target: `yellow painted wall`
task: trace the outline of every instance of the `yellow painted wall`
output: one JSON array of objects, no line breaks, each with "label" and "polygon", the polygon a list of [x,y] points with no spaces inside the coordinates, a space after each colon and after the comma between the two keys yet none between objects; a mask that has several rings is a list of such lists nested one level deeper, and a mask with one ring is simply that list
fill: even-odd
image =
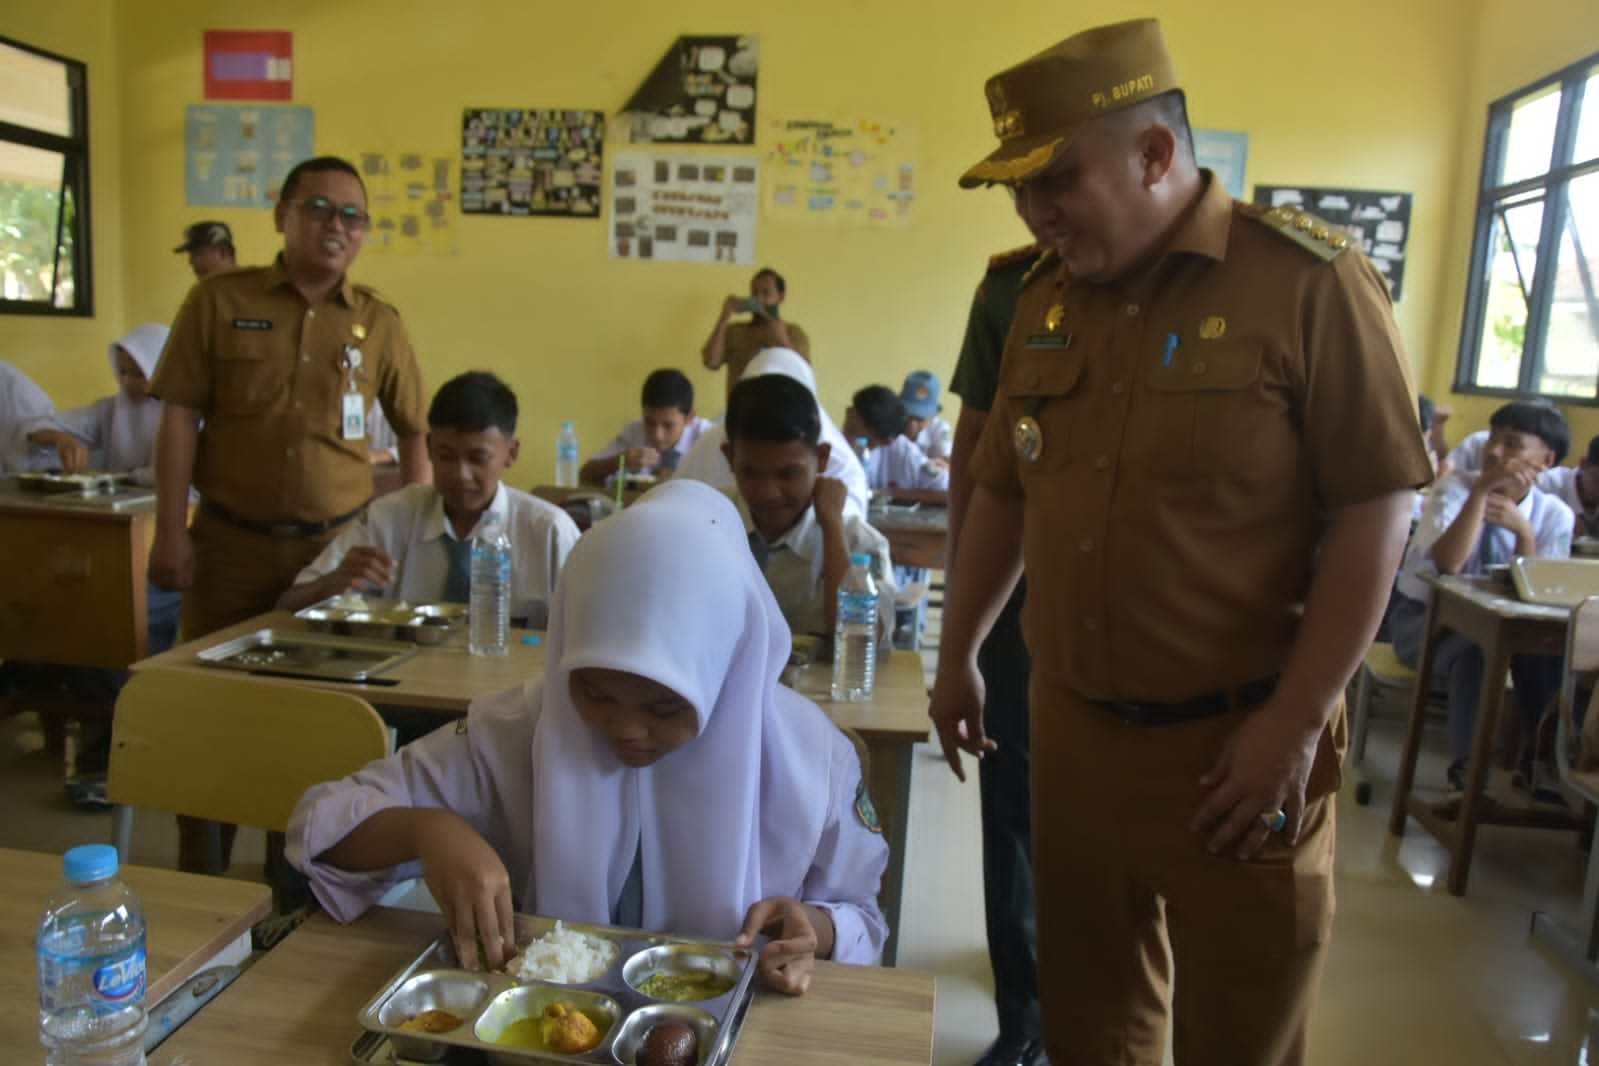
[{"label": "yellow painted wall", "polygon": [[0,35],[89,65],[90,180],[96,314],[91,318],[51,318],[32,316],[0,315],[0,358],[21,368],[62,404],[79,403],[111,393],[116,388],[106,359],[107,345],[123,332],[126,273],[123,268],[123,215],[121,194],[121,103],[118,85],[117,0],[70,0],[34,3],[27,0],[5,0],[0,18]]},{"label": "yellow painted wall", "polygon": [[[1506,401],[1497,397],[1451,395],[1457,359],[1488,107],[1491,103],[1599,50],[1599,5],[1590,0],[1537,0],[1532,6],[1522,0],[1483,0],[1471,60],[1472,74],[1460,121],[1461,161],[1456,179],[1455,208],[1449,219],[1449,239],[1442,272],[1442,293],[1434,331],[1439,341],[1431,354],[1424,380],[1434,398],[1451,404],[1457,412],[1447,428],[1452,443],[1474,430],[1484,428],[1492,411]],[[1589,439],[1599,433],[1599,408],[1569,405],[1562,408],[1572,425],[1574,450],[1580,454]]]},{"label": "yellow painted wall", "polygon": [[[366,148],[455,152],[462,106],[619,107],[680,32],[759,33],[762,47],[761,113],[766,116],[882,116],[914,124],[920,135],[918,219],[908,230],[829,229],[762,221],[756,257],[790,279],[788,314],[810,332],[825,405],[838,416],[853,389],[874,380],[896,385],[907,370],[926,365],[948,380],[971,292],[987,255],[1025,239],[1002,191],[959,192],[954,178],[993,144],[980,85],[986,76],[1089,24],[1146,14],[1162,16],[1198,124],[1250,133],[1249,181],[1413,190],[1417,196],[1400,322],[1415,359],[1438,350],[1449,319],[1439,308],[1457,299],[1443,270],[1462,168],[1462,100],[1471,94],[1480,0],[1352,0],[1340,6],[1346,37],[1310,31],[1278,3],[1250,0],[1130,5],[1094,0],[1063,7],[1047,0],[816,0],[806,5],[753,5],[722,0],[555,5],[501,2],[446,6],[431,0],[282,0],[268,8],[231,0],[120,0],[117,7],[122,197],[131,208],[120,220],[125,270],[100,273],[102,288],[120,287],[127,320],[171,317],[189,281],[182,259],[168,252],[186,222],[212,214],[233,223],[245,261],[264,261],[279,244],[267,212],[185,208],[182,189],[184,105],[200,100],[202,30],[209,28],[294,30],[297,102],[316,108],[318,151],[352,155]],[[723,294],[744,289],[748,267],[622,262],[608,258],[603,222],[455,217],[457,255],[445,258],[363,256],[354,272],[401,307],[432,385],[467,367],[494,368],[523,397],[524,483],[548,479],[558,421],[573,417],[588,450],[635,413],[638,383],[657,364],[689,368],[710,414],[720,407],[721,378],[699,369],[698,350]],[[85,347],[64,328],[50,358],[98,372]],[[54,379],[66,404],[99,395],[98,378]],[[113,0],[59,0],[53,11],[108,5]],[[38,14],[33,20],[76,24],[82,19]],[[96,234],[103,257],[116,237]],[[14,328],[0,320],[0,345]]]}]

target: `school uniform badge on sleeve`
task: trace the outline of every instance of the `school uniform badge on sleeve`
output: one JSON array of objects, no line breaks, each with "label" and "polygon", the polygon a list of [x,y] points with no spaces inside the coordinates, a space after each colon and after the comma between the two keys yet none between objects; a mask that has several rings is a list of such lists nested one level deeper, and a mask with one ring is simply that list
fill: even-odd
[{"label": "school uniform badge on sleeve", "polygon": [[863,826],[872,832],[881,835],[883,831],[877,812],[867,790],[864,780],[858,789],[854,805],[855,814]]}]

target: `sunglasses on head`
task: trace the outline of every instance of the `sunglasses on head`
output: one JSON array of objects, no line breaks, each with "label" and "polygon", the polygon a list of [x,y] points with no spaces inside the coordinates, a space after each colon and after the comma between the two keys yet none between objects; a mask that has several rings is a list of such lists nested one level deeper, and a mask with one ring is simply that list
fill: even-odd
[{"label": "sunglasses on head", "polygon": [[339,206],[324,197],[313,197],[308,199],[288,201],[291,205],[298,208],[317,224],[324,224],[336,216],[349,232],[361,232],[367,228],[372,217],[365,211],[353,204]]}]

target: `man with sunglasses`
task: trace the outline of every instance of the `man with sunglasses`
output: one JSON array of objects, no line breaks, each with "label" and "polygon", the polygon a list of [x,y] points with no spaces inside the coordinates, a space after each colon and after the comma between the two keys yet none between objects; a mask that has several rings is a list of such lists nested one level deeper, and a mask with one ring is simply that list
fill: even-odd
[{"label": "man with sunglasses", "polygon": [[[364,185],[353,165],[337,157],[317,157],[296,165],[286,177],[273,215],[284,246],[273,264],[210,276],[196,283],[178,314],[150,391],[165,402],[156,444],[157,527],[150,565],[151,579],[163,588],[184,589],[183,639],[192,639],[272,609],[281,593],[374,495],[365,416],[376,400],[395,432],[404,482],[429,481],[425,439],[426,396],[417,360],[397,311],[373,291],[347,278],[370,222]],[[180,818],[180,869],[199,869],[204,850],[198,824]],[[200,494],[192,528],[188,520],[190,486]],[[232,836],[225,833],[224,866]]]}]

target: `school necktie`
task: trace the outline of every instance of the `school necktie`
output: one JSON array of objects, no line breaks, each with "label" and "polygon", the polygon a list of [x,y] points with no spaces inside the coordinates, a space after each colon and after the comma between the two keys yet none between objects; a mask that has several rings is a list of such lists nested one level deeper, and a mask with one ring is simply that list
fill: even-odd
[{"label": "school necktie", "polygon": [[444,601],[449,603],[468,604],[470,599],[470,591],[471,541],[452,538],[447,535],[441,538],[449,557],[447,575],[444,593]]},{"label": "school necktie", "polygon": [[657,469],[666,472],[675,472],[679,465],[682,457],[681,453],[674,447],[660,453]]},{"label": "school necktie", "polygon": [[749,531],[748,538],[751,550],[759,569],[764,573],[772,551],[759,533],[755,531]]}]

